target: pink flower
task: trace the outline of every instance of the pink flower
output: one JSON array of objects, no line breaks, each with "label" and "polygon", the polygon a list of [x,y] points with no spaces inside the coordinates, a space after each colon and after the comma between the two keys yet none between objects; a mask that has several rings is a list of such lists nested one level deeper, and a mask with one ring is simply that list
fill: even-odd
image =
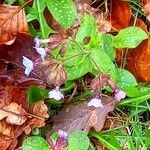
[{"label": "pink flower", "polygon": [[64,130],[59,130],[58,133],[58,137],[56,141],[52,141],[52,139],[48,138],[47,141],[50,146],[53,150],[62,150],[66,147],[67,147],[68,144],[67,141],[68,143],[67,139],[68,135],[67,132],[63,131]]},{"label": "pink flower", "polygon": [[68,133],[62,130],[58,130],[58,136],[63,138],[66,139],[67,139]]},{"label": "pink flower", "polygon": [[64,95],[60,92],[60,87],[58,85],[56,88],[51,90],[48,94],[50,99],[53,98],[56,100],[59,100],[64,99]]},{"label": "pink flower", "polygon": [[115,100],[120,101],[120,100],[125,98],[126,97],[126,93],[124,91],[117,89],[116,89],[114,93]]},{"label": "pink flower", "polygon": [[25,68],[25,73],[28,77],[29,75],[34,68],[34,64],[33,61],[24,56],[23,57],[23,64]]},{"label": "pink flower", "polygon": [[103,105],[99,96],[96,96],[90,100],[87,105],[90,107],[91,106],[97,107],[95,108],[102,107],[103,109]]},{"label": "pink flower", "polygon": [[33,47],[35,48],[37,53],[40,54],[41,57],[43,61],[44,61],[48,51],[49,51],[48,48],[37,47]]},{"label": "pink flower", "polygon": [[50,39],[44,39],[36,38],[34,39],[35,45],[36,49],[37,48],[41,46],[41,44],[48,43],[50,42]]}]

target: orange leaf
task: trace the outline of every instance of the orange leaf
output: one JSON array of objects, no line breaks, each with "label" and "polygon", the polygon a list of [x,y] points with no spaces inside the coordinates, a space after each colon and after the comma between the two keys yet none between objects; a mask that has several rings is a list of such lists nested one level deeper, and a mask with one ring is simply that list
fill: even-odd
[{"label": "orange leaf", "polygon": [[31,129],[38,128],[45,126],[45,119],[49,117],[48,113],[48,109],[46,105],[45,106],[44,101],[40,101],[36,103],[31,107],[31,109],[30,113],[33,115],[35,115],[35,117],[33,116],[34,118],[31,119],[28,124],[25,128],[25,133],[28,134],[33,130]]},{"label": "orange leaf", "polygon": [[0,43],[4,43],[9,45],[13,43],[16,37],[16,34],[19,33],[28,32],[28,27],[25,14],[24,9],[23,9],[19,6],[2,5],[0,5]]},{"label": "orange leaf", "polygon": [[111,12],[109,20],[111,21],[113,28],[118,29],[116,30],[121,30],[123,28],[127,27],[129,24],[131,17],[132,11],[130,6],[129,3],[122,1],[116,0],[112,0],[111,9],[110,7],[110,12]]},{"label": "orange leaf", "polygon": [[144,40],[138,47],[130,51],[129,52],[127,62],[127,66],[126,64],[127,69],[131,71],[137,78],[140,81],[146,82],[150,82],[150,40]]},{"label": "orange leaf", "polygon": [[6,118],[6,122],[11,124],[18,125],[22,125],[27,119],[26,115],[26,111],[20,106],[22,105],[17,105],[19,104],[13,102],[13,103],[10,104],[2,108],[0,108],[0,115],[1,113],[0,118],[1,121],[3,119]]}]

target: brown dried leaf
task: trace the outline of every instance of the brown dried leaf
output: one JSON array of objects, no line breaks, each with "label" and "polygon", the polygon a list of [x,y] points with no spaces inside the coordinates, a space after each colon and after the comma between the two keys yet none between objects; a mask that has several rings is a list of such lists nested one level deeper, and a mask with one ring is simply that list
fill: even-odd
[{"label": "brown dried leaf", "polygon": [[[28,110],[27,91],[28,87],[32,86],[30,85],[35,85],[39,87],[45,88],[45,84],[40,80],[33,78],[26,77],[21,70],[15,69],[8,72],[7,73],[7,74],[1,76],[0,81],[0,108],[6,107],[7,106],[13,103],[17,103],[18,107],[20,105],[24,108],[22,109]],[[16,146],[16,144],[17,142],[14,143],[14,139],[16,141],[21,134],[23,133],[25,126],[27,126],[31,118],[28,118],[26,122],[22,125],[16,125],[10,124],[6,122],[6,119],[1,120],[0,123],[0,149],[3,150],[8,149],[13,150]],[[10,110],[11,112],[13,111],[11,110]]]},{"label": "brown dried leaf", "polygon": [[49,117],[48,113],[48,109],[46,105],[45,106],[44,101],[40,101],[36,103],[31,107],[31,109],[30,113],[33,115],[34,115],[32,119],[28,122],[26,127],[25,128],[25,133],[28,134],[33,130],[31,129],[38,128],[45,126],[45,119]]},{"label": "brown dried leaf", "polygon": [[54,58],[50,58],[52,59],[43,62],[42,65],[42,69],[43,77],[45,77],[46,83],[52,86],[56,86],[61,85],[66,81],[66,77],[67,77],[63,64],[59,61]]},{"label": "brown dried leaf", "polygon": [[68,133],[79,130],[83,130],[89,132],[89,130],[93,127],[94,127],[96,131],[100,131],[103,127],[107,114],[111,111],[113,111],[116,101],[111,97],[105,97],[107,98],[103,99],[104,105],[103,103],[104,107],[103,108],[99,107],[100,108],[89,107],[87,106],[87,102],[84,103],[76,106],[72,105],[66,105],[58,115],[53,118],[54,124],[53,128],[52,126],[52,131],[56,131],[60,129],[65,131]]},{"label": "brown dried leaf", "polygon": [[22,33],[24,32],[28,33],[28,27],[25,14],[24,9],[19,6],[4,5],[0,5],[0,43],[4,43],[9,45],[13,43],[16,37],[17,32],[18,33]]},{"label": "brown dried leaf", "polygon": [[18,125],[22,125],[27,119],[26,115],[26,111],[20,106],[22,105],[17,105],[19,104],[12,102],[14,103],[11,103],[8,105],[2,108],[0,108],[0,115],[1,113],[0,118],[1,121],[3,119],[6,118],[6,122],[11,124]]}]

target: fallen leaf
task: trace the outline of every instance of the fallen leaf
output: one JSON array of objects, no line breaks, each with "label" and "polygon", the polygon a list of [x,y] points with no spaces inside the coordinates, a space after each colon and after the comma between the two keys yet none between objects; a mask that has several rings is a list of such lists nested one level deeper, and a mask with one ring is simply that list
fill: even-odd
[{"label": "fallen leaf", "polygon": [[[17,106],[21,105],[23,108],[23,109],[27,111],[28,109],[27,93],[27,89],[32,85],[32,86],[35,85],[42,88],[45,88],[45,84],[40,80],[39,79],[26,77],[22,71],[17,69],[12,69],[14,70],[8,71],[8,69],[6,74],[1,76],[0,79],[0,108],[4,108],[7,106],[8,106],[13,103],[17,104]],[[31,119],[31,117],[27,119],[27,121],[22,125],[14,125],[6,122],[6,120],[4,119],[0,121],[0,149],[4,149],[2,150],[9,149],[9,145],[10,147],[11,145],[10,150],[13,150],[16,146],[17,142],[14,141],[18,140],[18,136],[19,136],[23,133],[24,129],[28,124]],[[14,108],[10,110],[11,112],[15,109]],[[32,119],[34,119],[33,116]]]},{"label": "fallen leaf", "polygon": [[130,25],[129,24],[132,14],[132,11],[129,3],[124,1],[116,0],[112,0],[112,3],[110,3],[110,18],[106,18],[112,23],[112,27],[118,30],[120,30]]},{"label": "fallen leaf", "polygon": [[87,102],[85,102],[81,104],[76,106],[72,105],[67,105],[61,110],[57,116],[53,117],[54,124],[51,132],[53,131],[57,131],[60,129],[65,131],[68,133],[75,132],[73,131],[83,130],[89,132],[89,130],[93,127],[94,127],[96,131],[100,131],[103,127],[107,114],[111,111],[113,111],[116,101],[111,97],[107,97],[103,98],[104,107],[102,109],[101,107],[97,108],[93,107],[89,107],[87,106]]},{"label": "fallen leaf", "polygon": [[0,108],[0,115],[1,113],[0,118],[1,121],[3,119],[6,118],[6,122],[11,124],[18,125],[22,125],[27,119],[26,115],[26,111],[21,107],[21,105],[16,104],[18,103],[10,103],[10,104],[4,107]]},{"label": "fallen leaf", "polygon": [[30,113],[33,115],[31,120],[29,120],[26,127],[25,128],[25,133],[28,134],[35,128],[39,128],[45,126],[45,119],[49,117],[48,113],[48,109],[46,105],[45,106],[44,101],[40,101],[36,103],[31,107],[31,109]]},{"label": "fallen leaf", "polygon": [[25,14],[24,9],[19,6],[4,5],[0,5],[0,43],[4,43],[9,45],[13,43],[16,37],[16,34],[19,33],[24,33],[22,32],[28,33],[28,27]]},{"label": "fallen leaf", "polygon": [[133,49],[130,50],[128,54],[128,60],[127,58],[126,68],[134,74],[134,75],[139,81],[144,82],[150,82],[150,40],[144,40],[137,48]]}]

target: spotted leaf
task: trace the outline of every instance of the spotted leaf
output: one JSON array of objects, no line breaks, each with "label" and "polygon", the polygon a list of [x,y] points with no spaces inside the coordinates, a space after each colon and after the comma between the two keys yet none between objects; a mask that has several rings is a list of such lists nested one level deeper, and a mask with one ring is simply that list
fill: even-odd
[{"label": "spotted leaf", "polygon": [[62,25],[66,28],[69,28],[73,23],[77,16],[76,8],[72,0],[47,0],[47,4],[48,8],[53,16],[56,20],[56,21]]}]

